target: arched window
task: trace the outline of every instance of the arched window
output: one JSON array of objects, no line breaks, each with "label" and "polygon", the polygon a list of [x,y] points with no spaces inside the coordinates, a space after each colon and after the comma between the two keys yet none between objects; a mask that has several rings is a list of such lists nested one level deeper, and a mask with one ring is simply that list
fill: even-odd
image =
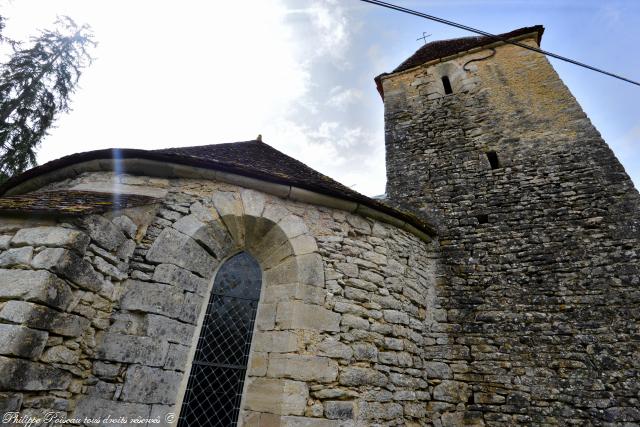
[{"label": "arched window", "polygon": [[227,260],[220,268],[216,276],[198,342],[180,414],[178,426],[227,426],[236,425],[239,413],[256,313],[261,287],[261,268],[253,257],[244,251]]}]

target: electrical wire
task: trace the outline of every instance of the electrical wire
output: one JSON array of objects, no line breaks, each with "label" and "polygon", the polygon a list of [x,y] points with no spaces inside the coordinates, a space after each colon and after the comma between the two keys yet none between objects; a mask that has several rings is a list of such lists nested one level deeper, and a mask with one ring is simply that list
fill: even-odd
[{"label": "electrical wire", "polygon": [[431,15],[430,15],[406,8],[382,1],[376,0],[359,0],[364,2],[398,11],[416,16],[458,28],[495,39],[496,41],[500,41],[514,45],[539,53],[594,71],[598,72],[635,85],[640,87],[640,83],[630,79],[586,64],[560,55],[508,39],[471,27]]}]

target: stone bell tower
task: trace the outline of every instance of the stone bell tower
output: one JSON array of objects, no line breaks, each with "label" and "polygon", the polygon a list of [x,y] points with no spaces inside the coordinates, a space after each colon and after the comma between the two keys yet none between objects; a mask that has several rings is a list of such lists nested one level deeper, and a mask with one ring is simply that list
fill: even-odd
[{"label": "stone bell tower", "polygon": [[[544,55],[488,37],[469,37],[428,43],[391,73],[378,76],[376,82],[384,101],[387,168],[387,197],[393,202],[439,218],[444,278],[438,289],[437,302],[444,312],[428,333],[434,344],[428,355],[443,368],[429,377],[433,387],[446,383],[458,392],[429,407],[433,417],[451,425],[603,425],[640,421],[640,248],[640,197],[627,174]],[[544,30],[541,25],[508,32],[499,37],[538,47]]]}]

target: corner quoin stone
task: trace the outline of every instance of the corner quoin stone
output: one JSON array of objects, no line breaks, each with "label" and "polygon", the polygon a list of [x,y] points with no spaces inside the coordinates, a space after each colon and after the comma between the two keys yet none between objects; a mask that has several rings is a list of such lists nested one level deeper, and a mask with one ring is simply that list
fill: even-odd
[{"label": "corner quoin stone", "polygon": [[331,311],[321,306],[295,301],[289,302],[281,302],[277,304],[276,318],[276,322],[281,329],[305,329],[340,332],[340,314]]},{"label": "corner quoin stone", "polygon": [[125,383],[122,391],[121,398],[128,402],[166,404],[173,404],[176,398],[182,377],[182,373],[144,366],[136,365],[131,365],[127,371]]},{"label": "corner quoin stone", "polygon": [[304,382],[279,379],[257,378],[248,378],[247,391],[245,405],[246,409],[261,412],[275,413],[282,415],[302,415],[304,411],[309,394],[307,386]]}]

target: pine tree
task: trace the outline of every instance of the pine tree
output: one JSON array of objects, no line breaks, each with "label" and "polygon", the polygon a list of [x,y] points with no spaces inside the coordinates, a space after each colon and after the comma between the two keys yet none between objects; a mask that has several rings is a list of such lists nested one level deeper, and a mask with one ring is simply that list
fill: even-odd
[{"label": "pine tree", "polygon": [[[0,182],[36,164],[35,151],[60,112],[70,111],[69,101],[76,88],[82,69],[89,65],[93,59],[87,50],[95,44],[90,28],[86,25],[79,26],[67,16],[57,20],[55,29],[42,31],[37,37],[33,37],[29,47],[0,36],[0,41],[12,45],[12,53],[8,61],[0,66]],[[0,32],[4,24],[0,16]]]}]

